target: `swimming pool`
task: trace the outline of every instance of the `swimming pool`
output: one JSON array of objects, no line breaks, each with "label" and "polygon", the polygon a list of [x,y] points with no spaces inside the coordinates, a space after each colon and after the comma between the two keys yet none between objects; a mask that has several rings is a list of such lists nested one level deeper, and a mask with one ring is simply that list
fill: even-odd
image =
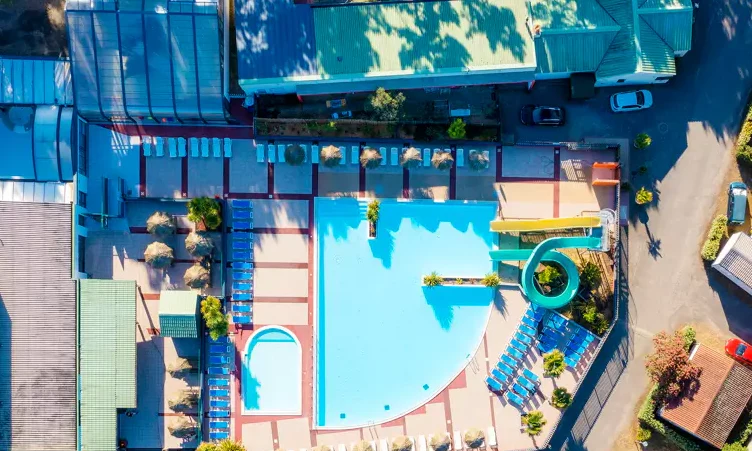
[{"label": "swimming pool", "polygon": [[248,341],[243,359],[242,378],[241,376],[243,415],[296,415],[301,413],[302,405],[302,357],[300,344],[291,332],[279,326],[270,326],[259,329]]},{"label": "swimming pool", "polygon": [[316,425],[321,428],[346,428],[387,421],[410,412],[438,394],[467,364],[479,345],[487,323],[494,292],[484,287],[450,286],[428,289],[422,286],[422,276],[433,271],[445,276],[464,277],[481,277],[493,269],[487,253],[493,247],[489,223],[496,216],[496,202],[475,203],[416,201],[407,202],[383,201],[381,206],[376,239],[367,239],[368,224],[365,219],[366,203],[351,199],[317,199],[315,204],[317,269],[316,368]]}]

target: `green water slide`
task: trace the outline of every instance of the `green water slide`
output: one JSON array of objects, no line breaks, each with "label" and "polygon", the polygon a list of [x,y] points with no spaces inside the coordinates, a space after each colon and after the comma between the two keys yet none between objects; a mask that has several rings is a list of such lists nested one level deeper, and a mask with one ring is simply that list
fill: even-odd
[{"label": "green water slide", "polygon": [[[530,301],[546,308],[553,309],[565,306],[574,298],[579,286],[579,275],[577,267],[571,259],[555,249],[578,248],[600,250],[601,246],[600,229],[593,229],[593,235],[584,237],[560,237],[547,239],[531,250],[512,249],[506,250],[494,250],[489,252],[492,261],[526,261],[522,271],[521,283],[522,287]],[[554,296],[546,296],[539,292],[535,285],[535,271],[541,261],[547,261],[556,263],[563,268],[567,275],[567,284],[562,293]]]}]

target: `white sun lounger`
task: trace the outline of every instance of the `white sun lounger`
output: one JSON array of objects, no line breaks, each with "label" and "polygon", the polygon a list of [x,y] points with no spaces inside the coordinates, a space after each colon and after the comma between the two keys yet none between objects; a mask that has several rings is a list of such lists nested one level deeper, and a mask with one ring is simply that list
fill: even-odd
[{"label": "white sun lounger", "polygon": [[463,167],[464,165],[464,149],[460,148],[456,149],[456,155],[457,167]]},{"label": "white sun lounger", "polygon": [[256,151],[257,163],[261,163],[265,162],[265,147],[267,147],[263,144],[257,144],[256,147]]},{"label": "white sun lounger", "polygon": [[147,157],[151,156],[152,152],[152,144],[151,137],[149,136],[143,136],[142,139],[143,154]]},{"label": "white sun lounger", "polygon": [[270,163],[276,163],[276,146],[273,144],[268,144],[268,158]]},{"label": "white sun lounger", "polygon": [[419,435],[418,440],[418,451],[427,451],[427,446],[426,439],[424,435]]},{"label": "white sun lounger", "polygon": [[181,157],[185,157],[186,155],[186,139],[182,137],[178,137],[177,140],[178,156]]},{"label": "white sun lounger", "polygon": [[373,440],[369,442],[373,451],[377,451],[378,449],[376,443],[377,442]]},{"label": "white sun lounger", "polygon": [[457,430],[456,429],[453,433],[453,440],[454,450],[457,451],[462,450],[464,442],[462,436],[461,432]]},{"label": "white sun lounger", "polygon": [[389,451],[389,447],[386,439],[380,439],[379,443],[379,447],[378,451]]},{"label": "white sun lounger", "polygon": [[202,137],[201,139],[200,137],[201,145],[201,156],[204,157],[208,157],[209,155],[209,139],[206,137]]},{"label": "white sun lounger", "polygon": [[351,146],[351,164],[357,164],[359,163],[360,151],[360,147],[358,146]]},{"label": "white sun lounger", "polygon": [[346,147],[344,146],[340,146],[339,149],[342,155],[342,159],[340,160],[340,164],[346,164]]},{"label": "white sun lounger", "polygon": [[398,165],[398,158],[399,152],[397,148],[393,147],[390,150],[390,163],[393,167]]},{"label": "white sun lounger", "polygon": [[[312,145],[311,148],[311,162],[315,164],[319,164],[319,146],[317,145]],[[375,448],[374,451],[376,451]]]},{"label": "white sun lounger", "polygon": [[218,137],[214,137],[213,139],[212,137],[212,145],[213,155],[215,158],[219,158],[222,156],[220,146],[220,140]]},{"label": "white sun lounger", "polygon": [[343,444],[339,444],[338,447],[338,451],[347,451],[347,449],[345,445]]},{"label": "white sun lounger", "polygon": [[427,168],[430,164],[431,154],[431,150],[427,148],[426,148],[424,149],[423,150],[423,166]]},{"label": "white sun lounger", "polygon": [[155,144],[156,156],[160,157],[164,155],[164,145],[163,138],[161,137],[157,137],[155,138],[151,138],[154,140]]},{"label": "white sun lounger", "polygon": [[379,151],[382,157],[380,165],[383,166],[387,165],[387,150],[385,147],[381,147],[380,146]]},{"label": "white sun lounger", "polygon": [[277,162],[281,163],[286,161],[285,160],[285,150],[287,146],[282,144],[277,145]]},{"label": "white sun lounger", "polygon": [[167,139],[169,152],[170,157],[175,158],[177,157],[177,142],[175,138],[171,137]]},{"label": "white sun lounger", "polygon": [[192,138],[189,138],[189,145],[191,153],[191,157],[198,157],[199,155],[199,145],[198,138],[194,137],[190,137]]},{"label": "white sun lounger", "polygon": [[224,137],[223,143],[224,157],[228,158],[232,157],[232,141],[231,139],[226,137],[225,139]]},{"label": "white sun lounger", "polygon": [[494,449],[497,445],[497,440],[496,436],[495,429],[492,425],[487,428],[486,442],[489,447],[494,447]]}]

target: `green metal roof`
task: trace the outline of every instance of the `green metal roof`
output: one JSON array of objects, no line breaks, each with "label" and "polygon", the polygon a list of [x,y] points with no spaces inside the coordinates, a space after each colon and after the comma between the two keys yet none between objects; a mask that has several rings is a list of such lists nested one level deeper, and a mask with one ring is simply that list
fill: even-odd
[{"label": "green metal roof", "polygon": [[314,8],[314,21],[319,73],[325,77],[334,78],[338,75],[355,74],[454,73],[471,69],[487,69],[535,67],[535,58],[532,40],[525,23],[528,12],[526,2],[518,0],[463,0],[434,2],[409,2],[379,5],[367,4]]},{"label": "green metal roof", "polygon": [[693,5],[691,0],[638,0],[640,4],[639,5],[639,10],[654,9],[668,10],[677,9],[692,9]]},{"label": "green metal roof", "polygon": [[607,51],[611,42],[619,31],[609,32],[562,34],[542,34],[541,37],[535,39],[536,45],[536,53],[538,61],[538,70],[543,73],[574,72],[595,72]]},{"label": "green metal roof", "polygon": [[691,8],[687,9],[673,10],[673,9],[657,11],[639,9],[640,16],[671,49],[676,52],[687,52],[691,47],[693,20],[693,11]]},{"label": "green metal roof", "polygon": [[79,350],[81,451],[111,451],[116,447],[117,421],[117,408],[136,408],[136,281],[92,280],[87,279],[79,281]]},{"label": "green metal roof", "polygon": [[676,73],[674,52],[653,30],[646,22],[641,19],[639,21],[641,71],[669,75],[675,75]]},{"label": "green metal roof", "polygon": [[602,27],[614,27],[618,30],[618,25],[596,0],[534,0],[531,4],[531,17],[535,23],[540,25],[544,33],[548,30],[594,29]]},{"label": "green metal roof", "polygon": [[600,4],[604,9],[617,23],[621,28],[610,44],[609,48],[596,72],[598,78],[635,73],[639,70],[634,21],[635,17],[633,0],[600,0]]},{"label": "green metal roof", "polygon": [[197,309],[198,302],[196,293],[188,290],[172,290],[170,291],[161,291],[160,296],[159,312],[160,334],[163,336],[177,338],[194,338],[198,337]]}]

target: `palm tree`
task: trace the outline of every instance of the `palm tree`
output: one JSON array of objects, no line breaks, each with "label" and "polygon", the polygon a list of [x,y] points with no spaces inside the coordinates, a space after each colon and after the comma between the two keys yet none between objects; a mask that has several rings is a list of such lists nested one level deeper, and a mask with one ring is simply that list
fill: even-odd
[{"label": "palm tree", "polygon": [[361,166],[367,169],[374,169],[378,167],[381,163],[383,159],[381,153],[377,150],[373,148],[367,148],[363,150],[360,156],[360,162]]},{"label": "palm tree", "polygon": [[470,168],[475,171],[479,171],[487,169],[489,166],[490,161],[489,160],[485,153],[477,151],[471,151],[468,158],[468,163]]},{"label": "palm tree", "polygon": [[544,418],[543,413],[539,411],[532,411],[522,417],[522,422],[526,427],[526,432],[529,436],[534,437],[540,435],[542,431],[543,426],[547,424],[547,422]]},{"label": "palm tree", "polygon": [[323,148],[320,153],[320,158],[323,165],[327,167],[335,167],[339,165],[343,157],[341,151],[339,147],[332,145],[330,145]]},{"label": "palm tree", "polygon": [[305,160],[306,156],[305,152],[300,145],[295,144],[286,147],[284,154],[285,161],[292,166],[298,166],[302,164]]},{"label": "palm tree", "polygon": [[414,147],[410,147],[404,151],[401,157],[400,162],[403,167],[409,169],[417,167],[422,163],[422,159],[420,150]]},{"label": "palm tree", "polygon": [[454,160],[452,157],[450,152],[443,151],[439,151],[434,153],[431,160],[432,165],[437,169],[444,171],[444,170],[448,170],[453,166]]},{"label": "palm tree", "polygon": [[145,261],[151,265],[154,268],[160,269],[168,267],[172,264],[174,258],[173,251],[169,246],[161,242],[154,242],[148,245],[144,253]]}]

